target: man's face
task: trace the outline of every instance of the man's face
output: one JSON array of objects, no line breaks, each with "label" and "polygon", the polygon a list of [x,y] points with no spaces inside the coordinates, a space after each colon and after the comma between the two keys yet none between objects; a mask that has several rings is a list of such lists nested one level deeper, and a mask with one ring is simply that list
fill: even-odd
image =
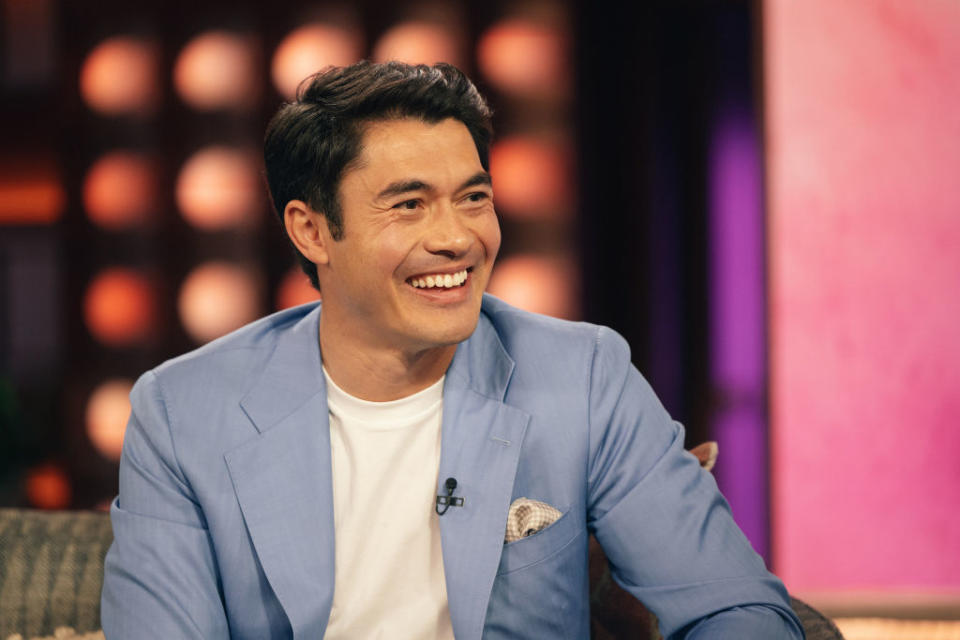
[{"label": "man's face", "polygon": [[416,118],[375,122],[366,126],[359,162],[342,176],[338,192],[343,216],[344,234],[340,241],[326,240],[328,260],[319,267],[325,319],[337,334],[376,348],[398,349],[409,354],[458,343],[472,334],[478,320],[481,302],[500,243],[500,231],[492,200],[492,190],[466,125],[452,118],[431,125]]}]

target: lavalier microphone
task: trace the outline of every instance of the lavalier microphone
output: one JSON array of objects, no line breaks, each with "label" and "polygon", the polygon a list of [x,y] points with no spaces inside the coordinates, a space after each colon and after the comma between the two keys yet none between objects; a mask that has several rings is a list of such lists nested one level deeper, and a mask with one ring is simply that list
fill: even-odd
[{"label": "lavalier microphone", "polygon": [[[440,516],[444,515],[450,506],[454,506],[459,507],[464,505],[464,497],[454,497],[453,494],[458,484],[456,479],[452,477],[448,477],[445,481],[444,486],[447,495],[437,495],[435,509],[436,513]],[[443,508],[441,511],[441,505]]]}]

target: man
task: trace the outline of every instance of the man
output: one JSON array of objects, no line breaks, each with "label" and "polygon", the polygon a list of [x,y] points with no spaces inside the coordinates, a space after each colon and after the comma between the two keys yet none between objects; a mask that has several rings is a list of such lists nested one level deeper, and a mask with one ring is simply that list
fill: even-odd
[{"label": "man", "polygon": [[120,472],[120,493],[111,510],[116,540],[107,557],[102,611],[105,631],[110,638],[589,638],[587,534],[596,533],[620,583],[657,614],[664,636],[697,638],[802,638],[781,583],[768,573],[735,524],[711,477],[682,449],[683,429],[671,421],[631,362],[625,342],[609,329],[529,315],[483,294],[501,241],[487,166],[491,114],[472,84],[455,68],[362,63],[321,73],[270,124],[264,149],[272,198],[307,274],[323,295],[323,302],[272,315],[144,375],[135,386]]}]

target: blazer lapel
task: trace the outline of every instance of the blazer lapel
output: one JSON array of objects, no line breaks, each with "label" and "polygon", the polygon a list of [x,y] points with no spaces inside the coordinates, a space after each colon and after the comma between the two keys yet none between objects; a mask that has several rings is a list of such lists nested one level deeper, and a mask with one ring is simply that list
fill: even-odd
[{"label": "blazer lapel", "polygon": [[334,529],[332,499],[332,479],[326,391],[318,344],[319,307],[281,336],[273,355],[252,390],[241,402],[242,407],[259,432],[259,436],[228,452],[225,458],[247,528],[268,581],[289,618],[295,638],[321,638],[328,620],[334,589]]},{"label": "blazer lapel", "polygon": [[443,400],[442,449],[438,477],[438,494],[445,494],[442,488],[447,477],[458,480],[454,496],[465,498],[463,507],[451,507],[440,519],[442,548],[449,606],[454,633],[458,640],[481,638],[488,603],[502,550],[508,511],[523,439],[530,415],[502,402],[514,365],[490,323],[482,314],[478,326],[471,338],[459,346],[447,375]]}]

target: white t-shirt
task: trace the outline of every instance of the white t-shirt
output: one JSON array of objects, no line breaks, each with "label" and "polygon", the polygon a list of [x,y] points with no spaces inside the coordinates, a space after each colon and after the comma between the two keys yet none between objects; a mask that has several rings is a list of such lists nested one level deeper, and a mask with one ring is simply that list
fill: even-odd
[{"label": "white t-shirt", "polygon": [[335,538],[335,591],[325,639],[356,639],[401,638],[439,640],[453,640],[447,597],[438,517],[434,510],[440,452],[443,379],[414,395],[388,402],[368,402],[340,390],[324,370],[327,381],[333,479]]}]

